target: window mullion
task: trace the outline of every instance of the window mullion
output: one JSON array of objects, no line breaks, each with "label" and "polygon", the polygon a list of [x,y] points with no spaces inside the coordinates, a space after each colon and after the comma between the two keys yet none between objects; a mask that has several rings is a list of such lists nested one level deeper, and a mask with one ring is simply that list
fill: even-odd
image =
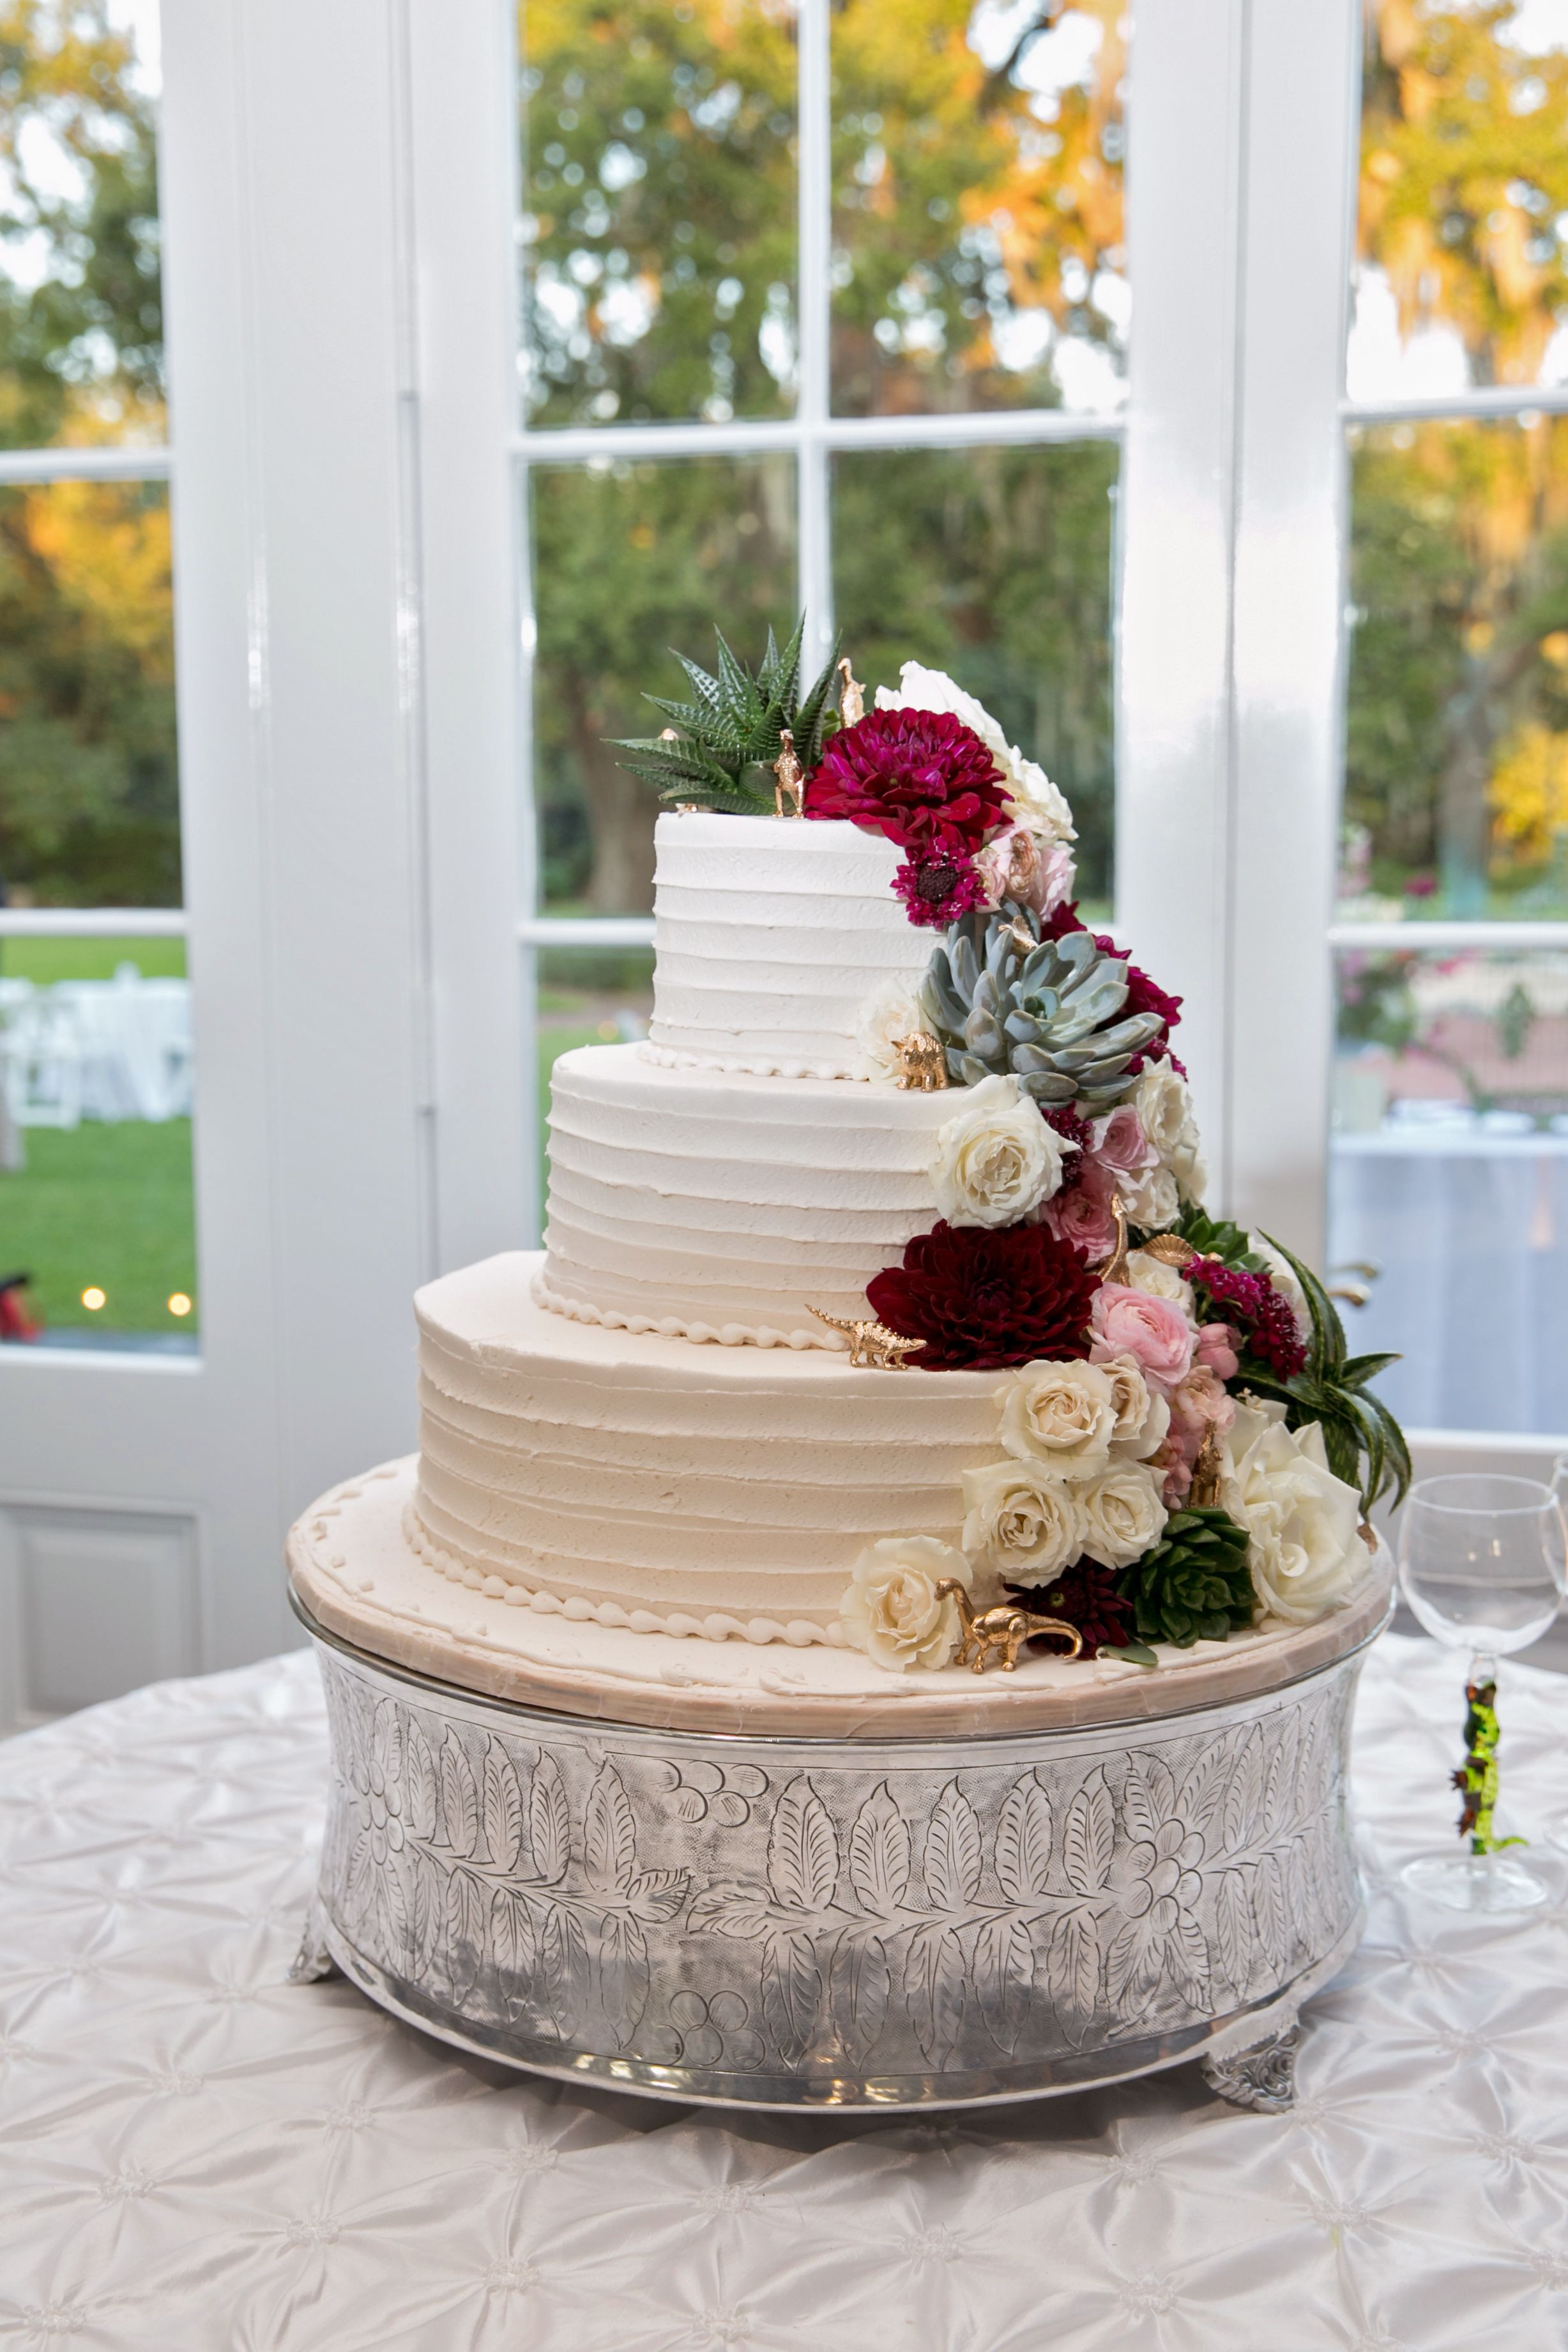
[{"label": "window mullion", "polygon": [[798,253],[799,352],[797,471],[799,593],[818,660],[827,653],[833,629],[830,507],[831,459],[823,434],[830,415],[831,155],[831,33],[828,0],[801,0],[798,22]]}]

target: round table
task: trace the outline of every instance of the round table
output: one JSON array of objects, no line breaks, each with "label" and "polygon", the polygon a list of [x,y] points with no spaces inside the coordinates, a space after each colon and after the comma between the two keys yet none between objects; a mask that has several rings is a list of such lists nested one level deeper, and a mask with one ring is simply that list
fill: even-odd
[{"label": "round table", "polygon": [[[748,2352],[1396,2352],[1563,2342],[1568,2330],[1568,1862],[1556,1862],[1557,1903],[1506,1930],[1419,1906],[1389,1884],[1406,1854],[1449,1842],[1461,1699],[1455,1664],[1425,1643],[1385,1637],[1367,1665],[1358,1718],[1355,1783],[1372,1921],[1355,1958],[1307,2008],[1295,2109],[1275,2117],[1224,2105],[1192,2069],[1048,2102],[935,2122],[747,2116],[675,2108],[526,2077],[439,2045],[375,2010],[346,1981],[287,1982],[314,1874],[327,1765],[317,1669],[305,1654],[139,1693],[0,1747],[0,2343],[169,2352],[662,2352],[687,2345]],[[1504,1810],[1527,1832],[1568,1799],[1563,1681],[1524,1666],[1503,1669]]]}]

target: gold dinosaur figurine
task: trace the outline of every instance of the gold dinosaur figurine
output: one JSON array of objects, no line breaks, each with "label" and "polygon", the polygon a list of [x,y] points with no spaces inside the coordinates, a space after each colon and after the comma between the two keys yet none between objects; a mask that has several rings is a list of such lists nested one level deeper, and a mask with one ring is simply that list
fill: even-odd
[{"label": "gold dinosaur figurine", "polygon": [[808,1311],[825,1325],[849,1336],[852,1342],[850,1360],[852,1367],[900,1370],[908,1368],[902,1360],[925,1347],[925,1341],[898,1334],[874,1319],[841,1320],[808,1304]]},{"label": "gold dinosaur figurine", "polygon": [[984,1673],[993,1654],[998,1657],[1004,1671],[1015,1671],[1019,1650],[1026,1640],[1049,1633],[1065,1636],[1071,1646],[1059,1654],[1069,1659],[1080,1655],[1083,1643],[1079,1630],[1063,1621],[1033,1613],[1014,1603],[999,1603],[977,1613],[967,1588],[956,1579],[942,1579],[935,1585],[937,1597],[952,1597],[960,1617],[962,1634],[956,1663],[970,1665],[976,1674]]},{"label": "gold dinosaur figurine", "polygon": [[898,1087],[904,1090],[935,1091],[945,1089],[948,1084],[945,1050],[938,1039],[925,1032],[916,1031],[893,1041],[899,1061]]},{"label": "gold dinosaur figurine", "polygon": [[1116,1241],[1111,1255],[1097,1270],[1099,1280],[1103,1284],[1124,1285],[1127,1280],[1129,1250],[1128,1234],[1128,1221],[1124,1202],[1119,1192],[1113,1191],[1108,1203],[1115,1224]]},{"label": "gold dinosaur figurine", "polygon": [[847,729],[858,724],[864,718],[864,689],[862,685],[854,679],[850,657],[842,656],[835,665],[841,681],[840,714],[842,726]]},{"label": "gold dinosaur figurine", "polygon": [[[800,818],[803,814],[804,770],[796,753],[792,730],[784,727],[780,733],[781,751],[773,765],[776,779],[775,794],[776,816],[782,817],[788,814]],[[791,805],[786,810],[786,798]]]},{"label": "gold dinosaur figurine", "polygon": [[1223,1446],[1218,1429],[1211,1424],[1205,1436],[1194,1463],[1191,1483],[1186,1501],[1190,1508],[1212,1508],[1220,1505],[1223,1482]]}]

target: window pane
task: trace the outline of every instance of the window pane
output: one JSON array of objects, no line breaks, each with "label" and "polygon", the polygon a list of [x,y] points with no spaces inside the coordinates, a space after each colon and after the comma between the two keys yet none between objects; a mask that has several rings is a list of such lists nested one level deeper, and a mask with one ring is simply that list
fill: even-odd
[{"label": "window pane", "polygon": [[1568,1429],[1568,952],[1412,952],[1341,955],[1330,1200],[1331,1262],[1339,1269],[1376,1269],[1367,1306],[1346,1316],[1353,1351],[1400,1349],[1405,1360],[1377,1379],[1380,1394],[1412,1426],[1559,1433]]},{"label": "window pane", "polygon": [[1113,509],[1118,458],[1114,446],[1098,443],[1051,447],[840,455],[832,475],[836,614],[858,676],[869,685],[896,683],[900,662],[912,658],[947,670],[993,712],[1009,735],[1061,786],[1076,812],[1080,891],[1103,907],[1110,893],[1113,793],[1112,622]]},{"label": "window pane", "polygon": [[550,1079],[556,1059],[577,1046],[634,1041],[646,1035],[653,1007],[653,950],[589,947],[540,949],[537,967],[538,1134],[540,1203],[548,1199]]},{"label": "window pane", "polygon": [[550,8],[525,5],[519,14],[524,60],[524,406],[534,425],[788,414],[793,404],[796,352],[794,7],[791,0],[558,0]]},{"label": "window pane", "polygon": [[0,44],[0,445],[12,446],[160,442],[165,437],[155,134],[159,50],[157,0],[105,0],[86,8],[70,0],[26,0],[6,13]]},{"label": "window pane", "polygon": [[0,489],[0,877],[11,905],[173,905],[181,900],[168,499],[161,485],[62,481],[35,488]]},{"label": "window pane", "polygon": [[1556,0],[1367,0],[1357,255],[1347,377],[1352,398],[1451,394],[1470,385],[1568,381],[1568,21]]},{"label": "window pane", "polygon": [[1124,89],[1127,44],[1126,0],[1081,0],[1060,12],[1013,0],[845,0],[833,10],[833,403],[840,415],[1055,405],[1105,413],[1124,398],[1129,294],[1123,242]]},{"label": "window pane", "polygon": [[196,1345],[196,1281],[191,1151],[192,1068],[189,998],[183,942],[130,939],[11,939],[0,940],[0,1285],[25,1275],[27,1286],[0,1295],[0,1338],[17,1342],[36,1325],[37,1344],[191,1350]]},{"label": "window pane", "polygon": [[1346,914],[1562,917],[1568,904],[1568,418],[1379,427],[1355,438],[1353,467],[1352,612],[1342,898]]},{"label": "window pane", "polygon": [[662,722],[643,697],[685,692],[671,646],[712,667],[716,620],[738,654],[756,666],[770,623],[783,639],[796,620],[794,467],[788,457],[756,460],[707,459],[535,469],[532,487],[538,646],[535,677],[535,788],[543,901],[564,911],[640,912],[651,909],[656,792],[621,768],[612,738],[656,734]]}]

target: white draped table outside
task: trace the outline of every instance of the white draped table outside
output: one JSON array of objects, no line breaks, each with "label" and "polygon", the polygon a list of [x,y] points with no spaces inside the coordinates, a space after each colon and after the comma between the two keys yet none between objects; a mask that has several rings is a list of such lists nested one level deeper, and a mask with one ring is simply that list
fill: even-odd
[{"label": "white draped table outside", "polygon": [[[384,2017],[343,1980],[289,1986],[322,1812],[327,1747],[315,1664],[305,1654],[138,1693],[0,1748],[0,2341],[95,2352],[479,2352],[526,2345],[530,2352],[1450,2352],[1568,2345],[1568,1863],[1552,1862],[1557,1900],[1525,1924],[1497,1927],[1418,1905],[1391,1883],[1408,1853],[1451,1842],[1461,1697],[1457,1663],[1424,1642],[1387,1636],[1368,1662],[1359,1712],[1354,1779],[1371,1925],[1351,1966],[1307,2007],[1295,2110],[1272,2118],[1223,2105],[1193,2067],[1073,2096],[943,2121],[735,2116],[539,2082],[454,2052]],[[1509,1824],[1531,1832],[1568,1800],[1568,1684],[1535,1669],[1504,1667],[1502,1763]]]}]

